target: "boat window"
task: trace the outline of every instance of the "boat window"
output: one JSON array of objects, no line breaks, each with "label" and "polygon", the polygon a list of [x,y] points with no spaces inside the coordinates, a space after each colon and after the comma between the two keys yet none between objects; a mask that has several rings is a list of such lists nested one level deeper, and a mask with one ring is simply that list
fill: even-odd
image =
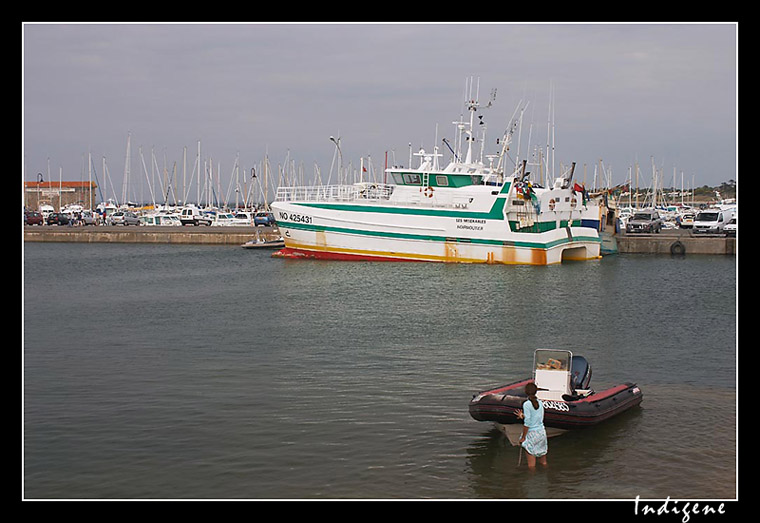
[{"label": "boat window", "polygon": [[421,185],[421,179],[419,175],[420,174],[412,173],[404,173],[403,175],[404,179],[404,183],[411,185]]},{"label": "boat window", "polygon": [[444,187],[449,185],[449,181],[447,176],[443,175],[437,175],[436,178],[436,184],[439,186],[444,186]]}]

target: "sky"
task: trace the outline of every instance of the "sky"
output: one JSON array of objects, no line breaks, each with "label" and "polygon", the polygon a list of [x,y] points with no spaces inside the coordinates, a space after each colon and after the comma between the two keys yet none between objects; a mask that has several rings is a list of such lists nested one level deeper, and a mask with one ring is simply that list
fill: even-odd
[{"label": "sky", "polygon": [[90,157],[100,188],[99,197],[142,201],[161,200],[162,169],[174,174],[175,193],[184,192],[192,202],[200,192],[193,172],[199,145],[205,173],[210,164],[216,192],[227,202],[255,168],[260,178],[265,157],[271,168],[268,186],[271,194],[283,171],[309,185],[318,176],[322,183],[337,183],[338,141],[343,164],[357,172],[362,164],[380,177],[385,164],[408,165],[410,149],[431,151],[456,137],[453,122],[462,118],[467,83],[476,87],[486,131],[485,154],[498,153],[497,139],[503,135],[518,107],[523,107],[519,150],[515,142],[509,155],[527,157],[546,146],[551,133],[555,172],[576,162],[575,178],[591,186],[595,170],[604,169],[613,184],[624,183],[637,165],[639,187],[650,186],[656,171],[669,187],[715,186],[738,178],[738,24],[554,23],[45,23],[25,22],[22,26],[22,160],[24,181],[88,181]]}]

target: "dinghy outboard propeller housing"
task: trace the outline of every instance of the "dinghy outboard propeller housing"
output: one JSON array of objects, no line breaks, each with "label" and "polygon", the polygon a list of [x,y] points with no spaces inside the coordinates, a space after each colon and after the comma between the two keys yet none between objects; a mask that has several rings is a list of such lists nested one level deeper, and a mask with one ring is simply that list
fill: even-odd
[{"label": "dinghy outboard propeller housing", "polygon": [[571,387],[573,392],[577,389],[588,389],[592,373],[590,365],[584,356],[577,355],[573,355],[572,359],[571,380]]}]

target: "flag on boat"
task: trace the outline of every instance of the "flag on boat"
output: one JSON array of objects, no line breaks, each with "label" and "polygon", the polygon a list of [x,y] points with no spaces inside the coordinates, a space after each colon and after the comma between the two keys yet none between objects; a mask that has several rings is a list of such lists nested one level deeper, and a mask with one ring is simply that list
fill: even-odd
[{"label": "flag on boat", "polygon": [[515,187],[517,193],[525,200],[531,201],[535,203],[538,199],[534,191],[530,182],[518,182]]},{"label": "flag on boat", "polygon": [[584,186],[577,183],[574,183],[573,191],[581,193],[582,197],[582,203],[585,207],[588,197],[588,194]]}]

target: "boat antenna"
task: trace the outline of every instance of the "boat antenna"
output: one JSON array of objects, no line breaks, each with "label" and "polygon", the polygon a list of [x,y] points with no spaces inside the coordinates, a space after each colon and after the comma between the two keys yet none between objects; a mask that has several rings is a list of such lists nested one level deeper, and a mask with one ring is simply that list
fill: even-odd
[{"label": "boat antenna", "polygon": [[501,140],[502,149],[499,155],[499,160],[497,164],[497,171],[503,171],[504,167],[504,160],[510,147],[513,135],[518,126],[521,119],[516,118],[517,113],[521,110],[522,101],[521,99],[511,116],[509,126],[505,131]]},{"label": "boat antenna", "polygon": [[453,155],[456,161],[459,161],[459,158],[457,154],[451,146],[448,140],[444,137],[442,141],[447,147]]}]

